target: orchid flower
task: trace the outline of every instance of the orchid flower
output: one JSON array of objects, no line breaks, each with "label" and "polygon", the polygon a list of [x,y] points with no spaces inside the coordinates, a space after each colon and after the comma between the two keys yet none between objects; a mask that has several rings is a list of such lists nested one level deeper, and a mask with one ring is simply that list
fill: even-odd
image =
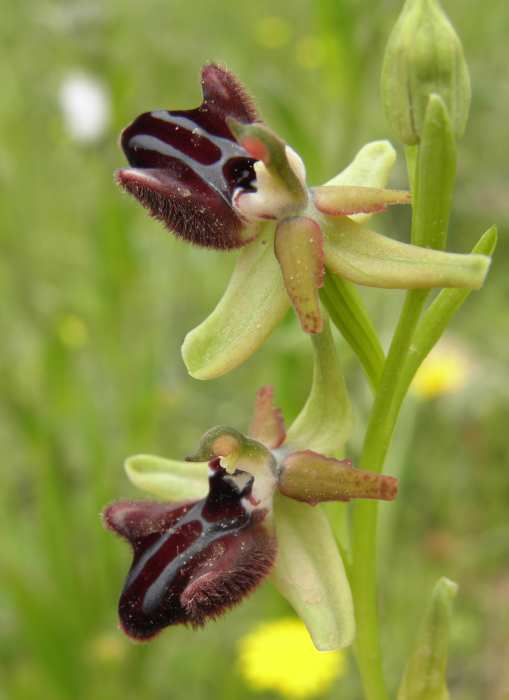
[{"label": "orchid flower", "polygon": [[120,624],[128,635],[144,641],[171,624],[201,625],[238,603],[271,573],[273,581],[304,621],[316,646],[323,651],[350,645],[354,634],[354,621],[351,595],[342,560],[326,515],[317,504],[327,501],[348,501],[353,498],[394,499],[397,489],[397,479],[353,468],[350,461],[334,457],[349,428],[349,407],[328,323],[321,334],[314,336],[315,372],[309,399],[287,433],[281,412],[274,406],[272,388],[264,387],[257,394],[254,416],[247,436],[232,428],[221,426],[210,429],[203,437],[196,453],[183,462],[144,455],[133,456],[126,461],[126,473],[135,485],[165,501],[122,501],[111,504],[103,513],[106,526],[130,542],[135,556],[119,601]]},{"label": "orchid flower", "polygon": [[202,69],[203,102],[197,109],[176,111],[158,110],[142,114],[122,132],[121,145],[131,167],[117,171],[117,182],[177,236],[200,246],[226,250],[242,248],[230,282],[221,300],[208,318],[185,337],[182,353],[190,374],[199,379],[216,378],[241,364],[261,345],[292,304],[304,331],[316,335],[324,327],[318,291],[322,287],[325,270],[361,285],[388,288],[481,287],[490,261],[482,255],[460,255],[422,248],[389,239],[365,227],[366,218],[390,205],[410,203],[409,192],[384,189],[396,156],[390,143],[383,141],[365,145],[345,170],[321,187],[308,187],[305,166],[298,154],[259,120],[255,106],[237,79],[225,69],[211,63]]}]

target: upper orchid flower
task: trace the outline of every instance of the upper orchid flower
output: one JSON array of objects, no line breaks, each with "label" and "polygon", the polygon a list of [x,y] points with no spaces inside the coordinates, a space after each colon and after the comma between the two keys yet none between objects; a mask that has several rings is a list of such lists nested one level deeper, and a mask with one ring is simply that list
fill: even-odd
[{"label": "upper orchid flower", "polygon": [[373,213],[384,210],[388,205],[410,203],[409,192],[383,189],[395,159],[394,149],[386,142],[376,142],[363,147],[350,166],[322,187],[307,186],[305,166],[297,154],[259,120],[253,104],[233,74],[211,63],[202,70],[203,103],[196,109],[184,111],[158,110],[143,114],[122,132],[121,143],[131,167],[117,171],[117,182],[178,236],[198,245],[223,249],[243,247],[227,291],[211,315],[185,338],[183,356],[191,375],[204,380],[221,375],[240,364],[265,340],[292,302],[304,331],[318,334],[323,326],[318,292],[326,269],[355,283],[384,288],[481,287],[490,259],[479,255],[459,255],[417,247],[383,237],[359,224]]},{"label": "upper orchid flower", "polygon": [[121,624],[126,633],[137,639],[149,639],[166,626],[180,623],[198,626],[239,602],[271,572],[275,583],[305,622],[316,646],[323,651],[351,644],[354,628],[352,601],[347,578],[327,517],[316,504],[327,500],[347,501],[353,498],[394,499],[398,485],[394,478],[355,469],[349,461],[333,458],[348,426],[349,410],[328,325],[322,334],[315,336],[315,376],[309,400],[287,433],[281,413],[273,404],[270,386],[259,391],[248,437],[229,427],[215,427],[203,435],[198,452],[183,463],[139,454],[127,460],[126,471],[133,484],[166,501],[120,501],[109,506],[104,513],[105,524],[130,542],[135,555],[118,605]]}]

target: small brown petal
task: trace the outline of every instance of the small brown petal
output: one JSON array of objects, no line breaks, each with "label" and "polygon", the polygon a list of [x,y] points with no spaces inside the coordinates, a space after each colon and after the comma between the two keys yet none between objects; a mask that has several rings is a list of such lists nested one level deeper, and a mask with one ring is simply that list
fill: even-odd
[{"label": "small brown petal", "polygon": [[286,436],[284,420],[281,410],[273,405],[273,388],[270,386],[265,386],[257,390],[254,413],[249,431],[249,435],[263,444],[270,449],[278,448],[284,441]]}]

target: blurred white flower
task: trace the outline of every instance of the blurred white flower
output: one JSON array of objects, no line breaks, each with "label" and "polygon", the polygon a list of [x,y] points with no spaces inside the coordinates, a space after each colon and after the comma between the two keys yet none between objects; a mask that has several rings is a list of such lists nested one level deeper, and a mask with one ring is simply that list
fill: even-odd
[{"label": "blurred white flower", "polygon": [[92,142],[98,140],[104,133],[110,122],[110,96],[108,90],[102,82],[93,76],[79,71],[73,71],[64,78],[61,84],[59,92],[59,100],[63,115],[65,126],[71,138],[81,142]]}]

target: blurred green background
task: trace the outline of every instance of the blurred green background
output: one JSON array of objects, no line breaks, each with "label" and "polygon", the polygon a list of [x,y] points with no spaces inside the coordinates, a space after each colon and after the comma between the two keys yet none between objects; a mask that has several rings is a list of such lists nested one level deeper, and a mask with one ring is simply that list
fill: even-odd
[{"label": "blurred green background", "polygon": [[[120,129],[139,113],[153,108],[189,108],[199,104],[199,68],[207,60],[221,61],[237,73],[253,94],[266,121],[302,154],[314,184],[339,172],[365,141],[391,136],[380,105],[378,82],[384,45],[400,7],[400,0],[260,0],[250,3],[161,0],[57,1],[43,0],[0,1],[0,239],[1,353],[0,444],[3,457],[0,486],[0,699],[189,700],[270,697],[250,691],[236,668],[237,641],[259,622],[292,613],[269,583],[232,613],[200,632],[172,628],[147,647],[129,643],[116,628],[116,599],[131,556],[126,547],[102,529],[99,514],[105,503],[135,494],[122,471],[125,456],[143,452],[179,457],[188,454],[206,428],[221,422],[245,428],[255,390],[263,383],[275,383],[280,405],[290,420],[305,400],[310,374],[310,347],[291,315],[247,365],[216,381],[204,384],[187,377],[179,350],[184,334],[206,316],[224,289],[235,256],[193,249],[174,239],[113,185],[112,171],[124,163],[116,142]],[[388,472],[402,471],[401,495],[384,522],[381,556],[381,610],[388,679],[392,689],[397,685],[422,607],[436,578],[443,574],[459,582],[449,672],[452,695],[458,700],[507,700],[509,696],[509,465],[507,460],[509,296],[507,147],[509,136],[506,38],[509,27],[507,0],[474,1],[448,0],[444,3],[464,42],[473,80],[473,102],[468,130],[460,148],[457,196],[449,248],[466,252],[492,222],[500,224],[501,241],[486,288],[472,296],[452,325],[453,341],[469,359],[468,381],[455,393],[428,401],[409,396],[388,462]],[[99,80],[110,103],[111,117],[100,137],[83,140],[70,132],[61,107],[63,85],[79,71]],[[347,347],[340,345],[356,415],[356,431],[349,450],[357,456],[370,400],[365,382]],[[362,291],[384,338],[388,339],[403,296],[398,292]],[[353,662],[324,698],[361,698]],[[409,211],[396,211],[379,218],[377,226],[404,240],[408,233]],[[392,185],[405,186],[402,152]]]}]

